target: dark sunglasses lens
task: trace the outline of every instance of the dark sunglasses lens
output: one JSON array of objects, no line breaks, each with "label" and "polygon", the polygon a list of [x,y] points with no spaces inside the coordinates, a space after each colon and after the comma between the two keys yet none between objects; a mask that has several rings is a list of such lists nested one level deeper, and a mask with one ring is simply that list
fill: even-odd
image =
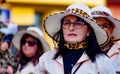
[{"label": "dark sunglasses lens", "polygon": [[33,46],[37,43],[34,41],[28,41],[28,45],[31,46]]},{"label": "dark sunglasses lens", "polygon": [[34,41],[29,41],[23,40],[22,43],[22,45],[25,45],[27,42],[29,46],[33,46],[37,43]]}]

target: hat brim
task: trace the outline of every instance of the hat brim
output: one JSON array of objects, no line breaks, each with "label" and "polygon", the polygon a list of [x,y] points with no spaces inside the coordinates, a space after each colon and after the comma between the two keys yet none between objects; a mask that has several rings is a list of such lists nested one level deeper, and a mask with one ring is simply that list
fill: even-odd
[{"label": "hat brim", "polygon": [[29,34],[36,38],[40,40],[41,44],[42,44],[44,49],[46,49],[43,51],[48,51],[49,50],[49,46],[48,45],[41,36],[40,36],[35,33],[30,31],[23,30],[18,32],[17,32],[13,38],[12,41],[13,45],[19,50],[20,50],[20,41],[23,36],[23,35],[28,34]]},{"label": "hat brim", "polygon": [[113,30],[112,35],[114,39],[112,40],[115,41],[120,40],[120,31],[119,33],[120,27],[120,20],[117,19],[110,16],[105,16],[97,15],[93,15],[94,18],[101,17],[106,18],[111,21],[114,25],[115,26]]},{"label": "hat brim", "polygon": [[94,30],[97,40],[99,44],[99,45],[103,45],[106,41],[107,43],[107,39],[108,37],[106,33],[96,22],[96,21],[88,17],[82,16],[81,16],[78,14],[67,12],[57,12],[59,13],[55,13],[51,15],[46,18],[43,25],[45,29],[45,30],[51,38],[55,40],[55,41],[59,41],[59,38],[52,37],[60,30],[61,26],[61,19],[66,16],[69,15],[74,15],[79,17],[85,21],[90,24],[90,25]]}]

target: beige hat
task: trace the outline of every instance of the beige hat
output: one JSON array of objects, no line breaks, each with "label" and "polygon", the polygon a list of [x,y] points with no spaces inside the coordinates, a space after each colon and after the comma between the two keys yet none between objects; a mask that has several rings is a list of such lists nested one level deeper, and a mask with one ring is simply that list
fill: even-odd
[{"label": "beige hat", "polygon": [[[23,35],[27,34],[31,35],[36,38],[39,39],[42,44],[44,49],[46,50],[44,51],[48,51],[49,50],[49,46],[48,45],[44,40],[39,34],[40,29],[38,32],[38,30],[39,29],[35,27],[35,28],[33,26],[34,29],[32,30],[33,29],[28,30],[30,29],[26,30],[22,30],[17,32],[13,38],[12,42],[15,47],[19,50],[20,50],[20,41],[23,36]],[[35,29],[36,29],[38,29],[36,31]]]},{"label": "beige hat", "polygon": [[44,37],[44,35],[42,31],[37,27],[31,27],[33,26],[29,27],[28,26],[27,30],[32,30],[33,32],[33,30],[37,32],[38,32],[38,34],[42,37]]},{"label": "beige hat", "polygon": [[46,18],[43,25],[45,29],[45,30],[51,38],[52,38],[56,41],[59,41],[59,36],[58,39],[56,37],[52,37],[60,30],[61,24],[61,19],[66,16],[69,15],[74,15],[79,17],[85,21],[90,24],[90,25],[94,30],[97,40],[99,44],[100,45],[104,44],[107,40],[107,35],[105,31],[100,27],[98,25],[95,20],[91,18],[90,8],[89,10],[88,6],[85,5],[80,3],[77,3],[73,4],[69,6],[68,7],[66,10],[66,11],[56,13],[52,14],[47,17]]},{"label": "beige hat", "polygon": [[104,17],[111,21],[114,25],[115,26],[112,33],[113,39],[114,41],[119,40],[120,40],[120,30],[119,32],[120,28],[120,20],[116,19],[112,17],[112,13],[109,8],[108,8],[104,6],[99,6],[95,7],[91,9],[91,13],[92,17],[96,18],[97,17]]}]

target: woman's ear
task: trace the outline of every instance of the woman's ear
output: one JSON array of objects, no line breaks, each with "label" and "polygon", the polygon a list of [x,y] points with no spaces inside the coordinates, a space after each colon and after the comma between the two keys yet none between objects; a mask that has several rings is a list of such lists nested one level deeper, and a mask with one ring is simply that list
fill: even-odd
[{"label": "woman's ear", "polygon": [[91,31],[91,29],[88,29],[87,35],[88,37]]},{"label": "woman's ear", "polygon": [[89,33],[87,33],[87,36],[89,36]]}]

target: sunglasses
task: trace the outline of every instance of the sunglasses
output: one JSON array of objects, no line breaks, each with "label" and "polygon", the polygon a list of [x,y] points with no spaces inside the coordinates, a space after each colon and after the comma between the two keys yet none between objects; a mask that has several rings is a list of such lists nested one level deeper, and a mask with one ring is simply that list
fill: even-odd
[{"label": "sunglasses", "polygon": [[22,45],[25,45],[27,42],[28,46],[33,46],[37,44],[37,42],[32,40],[27,40],[29,41],[23,40],[22,43]]},{"label": "sunglasses", "polygon": [[64,21],[63,24],[63,28],[67,29],[70,28],[71,25],[73,25],[75,29],[79,29],[80,28],[84,25],[85,25],[85,22],[80,21],[72,22],[68,21]]}]

